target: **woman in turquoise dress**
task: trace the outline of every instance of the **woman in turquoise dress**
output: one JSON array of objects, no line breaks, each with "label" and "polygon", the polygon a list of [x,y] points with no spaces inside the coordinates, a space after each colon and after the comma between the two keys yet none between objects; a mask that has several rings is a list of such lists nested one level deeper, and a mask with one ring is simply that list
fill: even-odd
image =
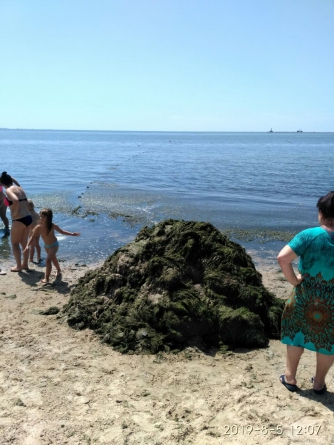
[{"label": "woman in turquoise dress", "polygon": [[[316,352],[316,371],[311,380],[313,384],[313,389],[316,394],[323,394],[326,390],[325,378],[334,361],[334,190],[317,201],[319,227],[307,229],[296,235],[281,251],[278,256],[278,262],[286,278],[294,287],[293,295],[287,300],[282,318],[282,343],[287,345],[286,369],[284,374],[280,376],[281,383],[290,391],[298,390],[296,375],[299,362],[304,348]],[[291,263],[299,256],[298,274],[296,276]]]}]

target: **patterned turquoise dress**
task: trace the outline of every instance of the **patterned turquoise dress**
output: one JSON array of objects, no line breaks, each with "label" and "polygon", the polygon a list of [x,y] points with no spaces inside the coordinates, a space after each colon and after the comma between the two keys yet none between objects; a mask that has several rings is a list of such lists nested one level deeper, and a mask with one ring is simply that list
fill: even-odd
[{"label": "patterned turquoise dress", "polygon": [[318,227],[305,230],[296,235],[288,244],[299,257],[299,270],[302,275],[308,274],[301,284],[295,287],[292,296],[287,300],[282,317],[282,329],[281,333],[282,343],[289,345],[303,347],[309,350],[328,355],[334,355],[334,239],[324,228]]}]

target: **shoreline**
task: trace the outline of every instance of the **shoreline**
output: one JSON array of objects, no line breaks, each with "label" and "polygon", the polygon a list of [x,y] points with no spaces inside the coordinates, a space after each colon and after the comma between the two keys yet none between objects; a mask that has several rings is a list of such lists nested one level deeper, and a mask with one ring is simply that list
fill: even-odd
[{"label": "shoreline", "polygon": [[[251,258],[256,268],[262,275],[263,283],[265,287],[272,292],[279,298],[287,298],[293,288],[286,280],[277,262],[276,258],[277,254],[276,250],[261,251],[253,248],[249,249],[245,248],[246,252]],[[67,274],[70,278],[71,285],[73,285],[76,279],[83,275],[86,271],[100,267],[106,261],[108,257],[98,261],[88,262],[76,260],[70,261],[60,257],[58,260],[63,273]],[[35,278],[26,279],[27,284],[35,285],[40,280],[36,280],[36,277],[44,278],[45,264],[45,253],[42,248],[42,261],[40,264],[29,262],[30,273],[36,274]],[[9,275],[25,275],[25,270],[18,274],[9,270],[15,265],[15,261],[13,257],[11,260],[7,259],[0,261],[0,271],[4,272]],[[54,265],[50,276],[55,273]]]}]

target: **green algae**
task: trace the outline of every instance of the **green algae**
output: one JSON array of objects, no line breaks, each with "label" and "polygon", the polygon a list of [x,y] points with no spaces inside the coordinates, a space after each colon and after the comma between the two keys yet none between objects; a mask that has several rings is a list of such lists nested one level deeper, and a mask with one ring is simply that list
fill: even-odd
[{"label": "green algae", "polygon": [[252,228],[250,229],[224,229],[220,231],[228,237],[237,239],[241,241],[248,242],[255,241],[259,243],[264,243],[274,241],[288,242],[297,234],[294,232],[283,230],[278,230],[259,228]]},{"label": "green algae", "polygon": [[55,315],[59,313],[60,309],[58,307],[52,306],[48,308],[49,309],[39,311],[39,314],[44,315]]},{"label": "green algae", "polygon": [[156,353],[160,351],[181,350],[189,345],[196,345],[202,350],[213,346],[225,351],[234,347],[264,347],[268,345],[268,338],[279,338],[280,320],[284,303],[263,287],[261,274],[256,270],[252,260],[243,247],[229,239],[209,223],[172,220],[166,220],[152,227],[144,227],[133,242],[119,249],[105,261],[101,268],[86,273],[72,290],[70,299],[64,310],[69,325],[76,329],[90,328],[96,331],[103,341],[121,353]]}]

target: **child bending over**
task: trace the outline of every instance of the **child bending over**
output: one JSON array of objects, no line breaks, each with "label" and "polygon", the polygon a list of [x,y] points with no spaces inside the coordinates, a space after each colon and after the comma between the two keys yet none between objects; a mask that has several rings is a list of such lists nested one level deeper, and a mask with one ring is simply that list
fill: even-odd
[{"label": "child bending over", "polygon": [[58,250],[59,244],[54,232],[56,231],[64,235],[74,236],[78,236],[81,234],[77,232],[71,233],[63,230],[57,225],[52,222],[53,214],[51,209],[44,208],[40,212],[40,221],[34,230],[28,241],[26,249],[28,249],[31,245],[34,239],[36,239],[40,235],[43,240],[46,253],[47,253],[45,278],[40,282],[44,284],[49,283],[50,276],[52,268],[52,262],[57,270],[56,278],[61,277],[61,270],[57,259],[56,254]]},{"label": "child bending over", "polygon": [[[28,209],[32,218],[32,223],[29,227],[29,239],[32,235],[33,231],[40,221],[40,216],[35,210],[33,201],[29,198],[27,202],[28,204]],[[42,260],[41,259],[41,248],[39,244],[39,235],[33,239],[31,245],[30,243],[29,260],[31,262],[33,262],[33,258],[36,249],[37,261],[38,265]]]}]

